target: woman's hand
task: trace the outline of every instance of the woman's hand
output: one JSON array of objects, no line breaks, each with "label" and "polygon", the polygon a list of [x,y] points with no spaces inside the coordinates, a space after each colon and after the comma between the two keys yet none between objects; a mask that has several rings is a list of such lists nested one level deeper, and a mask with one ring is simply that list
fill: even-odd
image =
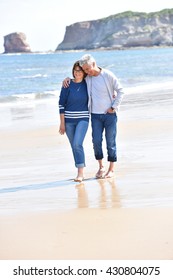
[{"label": "woman's hand", "polygon": [[65,132],[65,124],[60,124],[59,131],[59,132],[62,136]]}]

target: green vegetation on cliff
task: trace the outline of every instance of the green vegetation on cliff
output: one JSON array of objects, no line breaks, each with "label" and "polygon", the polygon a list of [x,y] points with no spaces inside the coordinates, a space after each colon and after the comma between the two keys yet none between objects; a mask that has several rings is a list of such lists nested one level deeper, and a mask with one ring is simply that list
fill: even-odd
[{"label": "green vegetation on cliff", "polygon": [[165,15],[173,15],[173,9],[163,9],[163,10],[156,12],[147,13],[143,12],[139,12],[127,11],[120,13],[112,15],[111,16],[100,19],[100,21],[108,21],[112,19],[126,18],[137,17],[152,18],[150,17]]}]

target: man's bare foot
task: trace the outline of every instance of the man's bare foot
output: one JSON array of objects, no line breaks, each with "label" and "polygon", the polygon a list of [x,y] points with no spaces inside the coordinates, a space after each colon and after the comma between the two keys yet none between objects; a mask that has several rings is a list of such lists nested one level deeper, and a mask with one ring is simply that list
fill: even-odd
[{"label": "man's bare foot", "polygon": [[110,178],[114,177],[114,171],[109,171],[105,174],[104,178]]},{"label": "man's bare foot", "polygon": [[97,179],[104,178],[105,173],[105,169],[106,168],[103,167],[99,168],[99,169],[95,176],[96,176]]}]

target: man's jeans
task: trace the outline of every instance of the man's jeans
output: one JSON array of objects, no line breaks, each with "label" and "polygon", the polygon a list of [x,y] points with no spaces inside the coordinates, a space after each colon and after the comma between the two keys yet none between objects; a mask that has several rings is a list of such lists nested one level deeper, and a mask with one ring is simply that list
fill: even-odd
[{"label": "man's jeans", "polygon": [[103,138],[103,132],[105,129],[105,133],[106,143],[107,147],[108,161],[114,162],[117,161],[116,144],[117,121],[117,117],[116,113],[96,114],[91,113],[92,133],[92,138],[95,157],[98,161],[104,157],[103,154],[102,146]]},{"label": "man's jeans", "polygon": [[67,122],[65,125],[66,129],[66,133],[72,148],[75,165],[77,168],[84,167],[85,167],[85,158],[83,146],[83,142],[87,131],[89,122],[87,121],[82,120],[77,123],[73,122],[75,123]]}]

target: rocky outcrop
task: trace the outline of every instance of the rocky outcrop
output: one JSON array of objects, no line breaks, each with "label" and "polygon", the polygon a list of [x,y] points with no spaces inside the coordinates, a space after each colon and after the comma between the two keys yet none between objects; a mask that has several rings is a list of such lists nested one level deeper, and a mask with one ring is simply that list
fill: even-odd
[{"label": "rocky outcrop", "polygon": [[78,22],[66,27],[65,35],[63,41],[58,46],[56,50],[69,50],[76,49],[74,50],[87,49],[106,48],[117,49],[135,47],[165,46],[173,46],[173,9],[166,9],[161,11],[153,13],[141,13],[128,11],[126,12],[110,16],[102,19],[90,21]]},{"label": "rocky outcrop", "polygon": [[29,45],[26,41],[26,37],[24,33],[20,32],[19,33],[15,32],[16,33],[7,34],[9,35],[4,36],[4,53],[26,53],[31,52],[30,46]]}]

